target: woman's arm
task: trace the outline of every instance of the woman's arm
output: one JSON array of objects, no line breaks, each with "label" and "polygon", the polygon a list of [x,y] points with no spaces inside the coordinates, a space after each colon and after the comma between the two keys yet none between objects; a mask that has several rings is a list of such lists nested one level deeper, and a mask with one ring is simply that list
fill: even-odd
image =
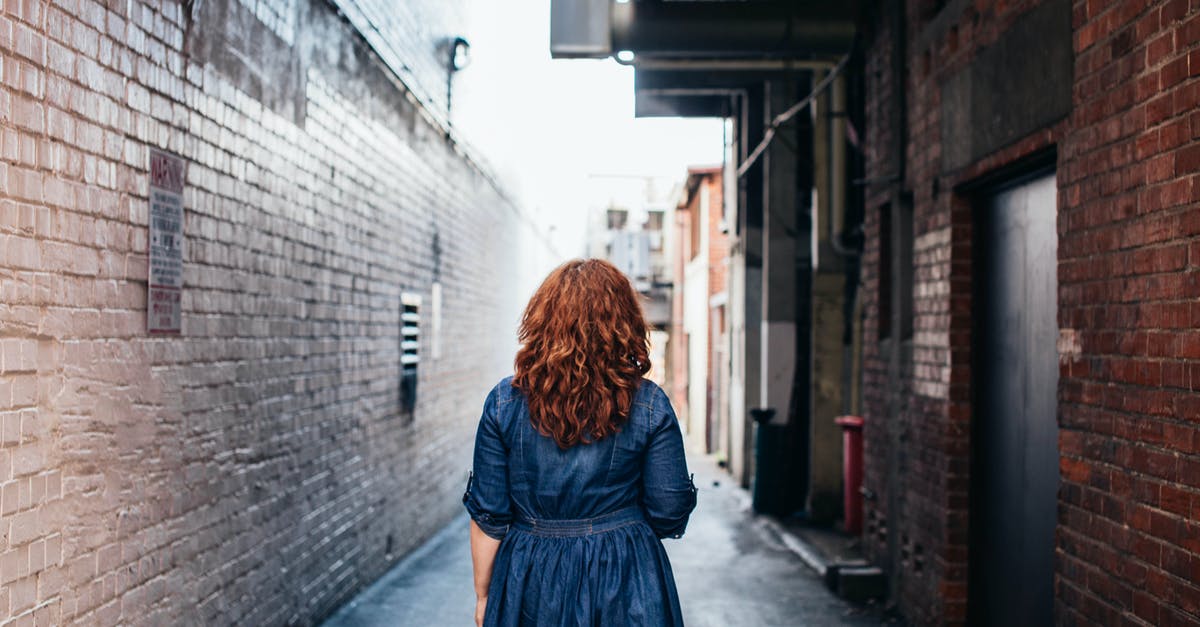
[{"label": "woman's arm", "polygon": [[649,524],[659,538],[680,538],[684,532],[690,515],[696,505],[696,490],[687,469],[681,430],[669,400],[660,389],[652,405],[652,429],[649,436],[649,444],[643,464],[642,483],[642,504]]},{"label": "woman's arm", "polygon": [[473,519],[470,523],[470,543],[474,576],[474,583],[477,600],[475,619],[477,625],[482,626],[486,605],[489,585],[491,580],[494,561],[501,542],[486,534]]},{"label": "woman's arm", "polygon": [[476,624],[482,625],[495,558],[512,517],[508,482],[507,451],[497,421],[497,386],[487,397],[477,432],[472,473],[469,477],[463,501],[470,515],[470,542],[477,599],[476,610]]}]

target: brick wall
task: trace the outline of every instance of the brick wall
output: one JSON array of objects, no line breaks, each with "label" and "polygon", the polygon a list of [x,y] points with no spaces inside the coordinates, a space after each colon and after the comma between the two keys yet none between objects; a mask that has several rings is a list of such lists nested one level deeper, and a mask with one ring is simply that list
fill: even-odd
[{"label": "brick wall", "polygon": [[[890,320],[890,314],[885,306],[889,291],[881,270],[888,252],[880,244],[885,212],[890,212],[888,188],[882,184],[865,188],[864,234],[865,242],[862,261],[863,343],[862,379],[864,424],[864,548],[871,559],[892,571],[888,549],[889,533],[896,533],[902,513],[889,511],[890,507],[903,508],[906,501],[902,498],[893,505],[888,502],[889,489],[904,497],[911,495],[918,496],[918,486],[911,485],[905,472],[892,472],[886,459],[891,446],[888,421],[889,357],[891,342],[882,340],[882,320]],[[865,90],[864,168],[868,176],[893,176],[894,168],[891,152],[896,130],[891,122],[894,93],[889,54],[893,39],[884,14],[863,25],[870,52],[864,60]],[[906,588],[892,592],[893,597],[902,597],[905,591],[924,592],[905,579]],[[941,486],[919,486],[920,494],[926,494]],[[912,601],[905,603],[905,612],[915,619]]]},{"label": "brick wall", "polygon": [[727,236],[722,230],[725,217],[723,211],[724,197],[722,185],[721,169],[715,169],[710,171],[703,184],[707,186],[710,200],[708,265],[709,275],[709,294],[712,296],[726,291],[727,260],[729,255]]},{"label": "brick wall", "polygon": [[[332,0],[376,50],[382,60],[405,80],[406,85],[434,116],[443,120],[449,115],[446,84],[452,42],[457,37],[466,35],[469,13],[469,0],[443,0],[439,2],[389,2],[381,0]],[[278,3],[290,0],[274,0]]]},{"label": "brick wall", "polygon": [[[866,420],[866,487],[876,498],[867,501],[866,546],[874,558],[898,573],[895,594],[904,612],[917,623],[960,624],[966,619],[970,466],[971,198],[956,189],[1055,147],[1059,190],[1059,324],[1061,328],[1059,402],[1061,470],[1056,566],[1056,620],[1062,624],[1200,624],[1200,524],[1200,399],[1200,177],[1200,6],[1195,2],[1070,2],[1073,74],[1069,113],[994,143],[999,147],[972,154],[968,138],[951,133],[955,104],[942,101],[951,78],[1011,33],[1016,23],[1051,2],[975,3],[953,1],[907,3],[905,72],[907,169],[903,184],[913,209],[913,335],[901,353],[895,418],[890,418],[888,353],[895,341],[880,342],[881,214],[891,197],[886,183],[868,186],[863,281],[865,328],[863,389]],[[885,13],[867,20],[865,164],[869,180],[891,176],[892,33]],[[902,444],[894,472],[886,462],[892,428]],[[888,535],[898,543],[897,563],[889,564]],[[897,490],[896,511],[888,511],[889,486]]]},{"label": "brick wall", "polygon": [[[313,624],[457,513],[479,404],[490,385],[509,368],[518,303],[499,286],[511,284],[519,242],[534,241],[516,209],[428,118],[352,28],[321,2],[199,3],[22,0],[6,3],[0,25],[0,624]],[[169,150],[187,159],[182,336],[151,338],[146,333],[148,148]],[[400,295],[403,290],[424,296],[418,400],[411,415],[399,410]],[[444,286],[439,359],[434,359],[430,301],[434,281]],[[458,17],[458,4],[406,3],[404,13]],[[229,49],[252,39],[259,56]],[[423,43],[434,35],[421,31],[409,39]]]},{"label": "brick wall", "polygon": [[[906,167],[901,205],[911,212],[912,295],[911,330],[881,324],[880,316],[891,313],[880,305],[890,292],[880,273],[882,253],[893,253],[880,245],[884,212],[891,214],[893,198],[887,185],[878,182],[867,187],[863,278],[864,338],[865,485],[872,497],[865,502],[867,553],[895,574],[895,596],[905,614],[918,624],[963,623],[967,610],[970,395],[970,199],[953,191],[954,186],[1047,146],[1048,135],[1026,139],[964,167],[945,169],[940,129],[944,112],[940,87],[947,77],[963,69],[982,49],[995,42],[1020,15],[1036,3],[1009,3],[976,8],[961,2],[908,4],[905,17]],[[868,179],[885,179],[897,173],[891,151],[896,131],[892,123],[893,79],[891,68],[893,37],[886,12],[866,26],[871,41],[865,67],[867,87],[865,165]],[[899,352],[897,378],[890,384],[889,363],[892,351]],[[893,438],[902,443],[891,469],[887,455]],[[888,218],[887,230],[904,232],[896,218]],[[890,281],[901,281],[899,268],[890,268]],[[889,389],[895,389],[895,408],[890,407]],[[895,543],[894,564],[888,541]]]},{"label": "brick wall", "polygon": [[1075,4],[1075,108],[1060,150],[1059,281],[1061,470],[1058,584],[1060,619],[1066,624],[1200,625],[1200,2]]},{"label": "brick wall", "polygon": [[[702,437],[710,437],[713,427],[727,430],[727,426],[716,426],[711,423],[716,417],[708,414],[716,411],[720,404],[713,394],[723,394],[718,390],[714,390],[712,378],[714,362],[719,348],[713,344],[713,315],[716,309],[709,306],[712,297],[726,290],[728,247],[726,235],[721,229],[724,220],[723,209],[722,170],[718,167],[689,167],[683,196],[676,212],[684,240],[677,263],[680,281],[683,277],[685,265],[693,261],[700,261],[699,255],[706,255],[704,272],[696,276],[703,278],[707,274],[707,292],[695,302],[703,301],[705,307],[697,315],[702,316],[700,336],[707,346],[703,373],[693,373],[702,377],[703,381],[697,382],[693,376],[688,382],[686,341],[680,354],[684,360],[683,371],[685,383],[692,385],[704,384],[706,407],[694,407],[684,402],[689,411],[698,411],[690,417],[692,428],[702,428]],[[701,224],[701,191],[707,194],[708,209],[707,224]],[[682,337],[684,300],[681,296],[679,304],[680,337]],[[706,450],[715,451],[720,449],[718,442],[704,440]],[[694,245],[700,245],[707,236],[708,251],[694,249]],[[697,288],[685,285],[684,290]]]}]

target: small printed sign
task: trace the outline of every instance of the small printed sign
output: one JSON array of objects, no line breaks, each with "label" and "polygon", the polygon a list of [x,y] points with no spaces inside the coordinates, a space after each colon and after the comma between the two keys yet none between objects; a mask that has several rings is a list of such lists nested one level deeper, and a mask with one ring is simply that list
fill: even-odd
[{"label": "small printed sign", "polygon": [[185,163],[180,157],[152,148],[150,152],[149,227],[149,282],[147,305],[147,331],[152,334],[177,334],[181,332],[182,250],[183,240],[183,214],[182,201]]}]

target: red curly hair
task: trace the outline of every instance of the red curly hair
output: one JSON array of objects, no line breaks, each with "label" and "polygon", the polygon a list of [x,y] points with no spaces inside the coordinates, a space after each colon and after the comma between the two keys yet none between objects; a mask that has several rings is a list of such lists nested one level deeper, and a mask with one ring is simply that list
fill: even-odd
[{"label": "red curly hair", "polygon": [[650,369],[647,325],[637,296],[628,279],[611,262],[595,259],[576,259],[560,265],[544,280],[527,305],[519,329],[520,348],[516,356],[513,383],[527,398],[532,424],[543,435],[553,438],[561,449],[593,442],[616,432],[628,416],[642,376]]}]

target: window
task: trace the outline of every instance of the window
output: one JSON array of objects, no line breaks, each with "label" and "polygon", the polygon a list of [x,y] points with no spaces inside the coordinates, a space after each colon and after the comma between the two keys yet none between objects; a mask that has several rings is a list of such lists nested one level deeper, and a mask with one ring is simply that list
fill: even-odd
[{"label": "window", "polygon": [[[913,240],[913,214],[911,197],[905,194],[898,212],[893,212],[891,203],[885,204],[879,210],[879,277],[877,297],[879,314],[878,319],[878,340],[882,341],[892,337],[893,313],[898,311],[901,334],[900,340],[910,340],[913,336],[914,287]],[[893,289],[897,282],[899,287],[894,293]],[[892,223],[897,218],[898,224]]]},{"label": "window", "polygon": [[649,210],[645,229],[648,231],[660,231],[663,229],[664,217],[664,212],[660,210]]},{"label": "window", "polygon": [[647,233],[649,244],[649,249],[656,252],[663,250],[663,236],[664,212],[659,210],[649,210],[645,230]]},{"label": "window", "polygon": [[691,212],[690,219],[691,258],[694,259],[701,254],[705,241],[703,230],[708,228],[707,220],[709,216],[710,204],[708,185],[701,181],[697,194],[699,202],[694,205],[696,209]]},{"label": "window", "polygon": [[608,230],[622,230],[625,228],[628,216],[628,211],[624,209],[610,208],[607,212],[607,226]]},{"label": "window", "polygon": [[878,290],[877,294],[878,314],[877,318],[878,340],[882,341],[891,338],[892,310],[892,288],[893,282],[892,269],[893,255],[892,212],[890,203],[883,205],[879,210],[879,232]]},{"label": "window", "polygon": [[905,341],[913,339],[914,327],[914,225],[913,207],[911,195],[906,194],[902,199],[900,207],[898,228],[895,234],[899,265],[895,276],[900,283],[897,306],[900,314],[900,340]]}]

